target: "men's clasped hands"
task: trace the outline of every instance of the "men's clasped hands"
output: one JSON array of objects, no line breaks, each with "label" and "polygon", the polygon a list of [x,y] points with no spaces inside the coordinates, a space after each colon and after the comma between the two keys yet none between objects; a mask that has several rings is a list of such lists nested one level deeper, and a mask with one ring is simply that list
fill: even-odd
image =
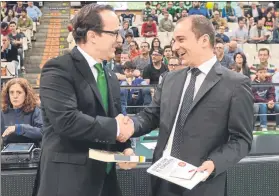
[{"label": "men's clasped hands", "polygon": [[133,135],[135,130],[134,129],[134,123],[132,119],[127,116],[125,116],[121,114],[119,114],[116,118],[120,130],[118,137],[117,136],[117,141],[121,142],[125,142]]}]

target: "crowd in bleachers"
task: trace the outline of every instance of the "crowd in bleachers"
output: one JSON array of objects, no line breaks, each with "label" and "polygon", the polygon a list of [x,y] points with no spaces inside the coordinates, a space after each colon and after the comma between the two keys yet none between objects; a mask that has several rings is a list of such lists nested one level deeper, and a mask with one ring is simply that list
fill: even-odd
[{"label": "crowd in bleachers", "polygon": [[26,3],[21,1],[15,2],[8,2],[2,1],[1,4],[1,61],[11,62],[14,63],[16,71],[16,75],[18,75],[18,69],[25,73],[24,60],[24,51],[32,48],[32,41],[36,41],[35,34],[37,30],[37,25],[40,25],[40,18],[42,17],[42,13],[40,9],[31,1]]}]

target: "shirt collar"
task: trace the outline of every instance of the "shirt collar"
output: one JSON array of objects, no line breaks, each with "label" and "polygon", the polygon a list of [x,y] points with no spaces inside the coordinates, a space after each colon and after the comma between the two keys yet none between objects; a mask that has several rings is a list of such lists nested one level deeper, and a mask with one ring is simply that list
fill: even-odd
[{"label": "shirt collar", "polygon": [[77,48],[84,57],[88,63],[90,68],[93,68],[95,64],[99,63],[92,57],[88,54],[82,49],[78,46],[77,47]]},{"label": "shirt collar", "polygon": [[215,64],[217,60],[216,56],[214,55],[213,57],[199,66],[198,68],[203,74],[207,75],[211,69]]}]

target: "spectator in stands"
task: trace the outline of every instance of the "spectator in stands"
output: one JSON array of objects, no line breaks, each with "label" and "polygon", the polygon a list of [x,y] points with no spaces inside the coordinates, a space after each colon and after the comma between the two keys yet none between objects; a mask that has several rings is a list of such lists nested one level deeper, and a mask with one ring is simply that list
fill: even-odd
[{"label": "spectator in stands", "polygon": [[[275,113],[279,113],[279,104],[275,103],[276,102],[275,97],[275,90],[274,86],[261,86],[259,87],[252,87],[255,100],[255,103],[260,103],[259,107],[260,121],[260,125],[262,129],[262,131],[267,131],[267,118],[266,114],[270,111],[275,111]],[[267,77],[267,71],[265,66],[259,66],[257,69],[257,77],[254,82],[256,84],[262,83],[265,84],[271,84],[271,82],[270,77]],[[279,115],[276,115],[276,130],[279,130]]]},{"label": "spectator in stands", "polygon": [[166,65],[170,64],[169,63],[170,58],[174,55],[173,54],[172,49],[170,45],[166,45],[164,48],[164,52],[163,63]]},{"label": "spectator in stands", "polygon": [[186,8],[182,10],[181,13],[177,13],[177,17],[176,15],[177,18],[177,21],[184,17],[187,17],[188,15],[188,11]]},{"label": "spectator in stands", "polygon": [[267,71],[267,75],[270,77],[273,76],[276,71],[277,70],[275,65],[269,64],[268,60],[270,57],[270,53],[269,49],[265,48],[260,48],[258,52],[258,56],[260,63],[261,64],[253,64],[250,68],[251,75],[251,79],[254,80],[256,73],[257,69],[259,66],[263,66],[265,67]]},{"label": "spectator in stands", "polygon": [[179,59],[179,58],[175,56],[171,56],[169,60],[168,69],[167,71],[162,74],[161,75],[159,79],[159,85],[161,82],[163,77],[169,72],[179,70],[186,68],[186,66],[182,64],[182,63]]},{"label": "spectator in stands", "polygon": [[159,25],[159,31],[162,32],[173,32],[174,28],[174,25],[172,21],[168,19],[169,14],[167,11],[164,15],[164,18],[160,20]]},{"label": "spectator in stands", "polygon": [[161,46],[161,42],[159,38],[158,39],[157,37],[153,39],[151,43],[150,56],[152,54],[154,50],[158,50],[162,52],[163,52],[163,50]]},{"label": "spectator in stands", "polygon": [[6,1],[2,1],[1,4],[1,22],[3,19],[4,18],[8,15],[8,11],[7,2]]},{"label": "spectator in stands", "polygon": [[133,39],[133,34],[129,33],[128,32],[125,36],[125,40],[123,45],[122,46],[123,51],[127,53],[129,52],[130,48],[130,44]]},{"label": "spectator in stands", "polygon": [[[168,13],[167,8],[162,8],[162,12],[158,17],[158,21],[160,21],[164,18],[164,14],[167,13]],[[171,14],[169,14],[169,18],[168,19],[172,21],[174,21],[174,19]]]},{"label": "spectator in stands", "polygon": [[42,131],[43,123],[40,109],[38,103],[38,98],[35,94],[31,86],[26,79],[22,78],[15,78],[8,81],[2,91],[1,117],[5,121],[0,123],[4,123],[5,129],[1,130],[1,134],[4,139],[4,144],[11,143],[34,143],[39,144],[42,138]]},{"label": "spectator in stands", "polygon": [[40,19],[42,15],[42,14],[41,10],[36,6],[32,4],[34,3],[31,1],[28,2],[28,7],[26,9],[28,15],[33,21],[34,22],[39,22]]},{"label": "spectator in stands", "polygon": [[215,11],[212,19],[211,20],[212,23],[215,22],[217,23],[219,27],[222,26],[224,26],[226,30],[227,28],[228,30],[228,27],[226,19],[220,17],[220,12],[219,11]]},{"label": "spectator in stands", "polygon": [[140,51],[139,51],[137,42],[136,41],[132,41],[131,40],[130,45],[129,49],[130,47],[129,55],[131,60],[133,60],[138,56],[140,55]]},{"label": "spectator in stands", "polygon": [[209,18],[212,18],[214,16],[214,12],[217,11],[219,12],[219,4],[215,2],[213,5],[213,8],[208,10]]},{"label": "spectator in stands", "polygon": [[[275,18],[275,13],[274,4],[270,3],[272,4],[268,5],[268,6],[263,15],[263,17],[268,16],[266,15],[270,12],[271,13],[271,17],[274,18]],[[270,5],[271,7],[269,7]]]},{"label": "spectator in stands", "polygon": [[238,63],[234,63],[230,65],[229,68],[229,69],[238,73],[239,73],[241,69],[237,64]]},{"label": "spectator in stands", "polygon": [[273,43],[279,43],[279,23],[277,23],[274,29],[273,34]]},{"label": "spectator in stands", "polygon": [[174,19],[176,15],[176,10],[177,9],[173,8],[173,2],[170,1],[166,3],[169,4],[167,6],[167,10],[168,12],[172,17]]},{"label": "spectator in stands", "polygon": [[248,20],[247,27],[248,31],[248,35],[250,38],[250,31],[252,27],[257,25],[255,22],[253,17],[250,17]]},{"label": "spectator in stands", "polygon": [[271,11],[270,11],[266,14],[267,15],[263,17],[264,26],[267,30],[272,32],[274,28],[274,22],[275,24],[274,20],[275,20],[273,16],[272,15]]},{"label": "spectator in stands", "polygon": [[257,6],[256,2],[252,2],[251,7],[247,12],[246,15],[247,18],[253,17],[255,22],[257,22],[257,21],[262,19],[263,15],[263,14],[260,8],[258,7]]},{"label": "spectator in stands", "polygon": [[223,40],[219,38],[216,38],[216,42],[215,49],[216,56],[221,65],[225,67],[229,68],[230,65],[234,63],[231,57],[230,57],[224,53],[224,45],[225,47]]},{"label": "spectator in stands", "polygon": [[156,37],[157,35],[157,30],[156,23],[154,22],[152,17],[148,17],[148,21],[143,23],[141,31],[141,35],[144,37]]},{"label": "spectator in stands", "polygon": [[6,36],[10,34],[11,33],[11,29],[9,27],[8,23],[4,22],[2,22],[1,25],[1,35]]},{"label": "spectator in stands", "polygon": [[249,43],[268,43],[268,39],[270,35],[270,34],[264,26],[264,21],[262,20],[258,20],[256,25],[250,29],[250,38]]},{"label": "spectator in stands", "polygon": [[236,22],[237,20],[236,13],[235,15],[235,10],[232,8],[231,3],[232,2],[228,1],[227,0],[226,5],[222,10],[222,17],[227,19],[228,22]]},{"label": "spectator in stands", "polygon": [[3,19],[3,22],[5,22],[9,24],[12,20],[13,21],[17,23],[18,19],[19,18],[15,17],[15,13],[14,13],[13,9],[9,9],[8,11],[8,15]]},{"label": "spectator in stands", "polygon": [[279,23],[279,11],[278,11],[276,12],[275,13],[275,20],[274,23],[275,21],[275,25],[276,27]]},{"label": "spectator in stands", "polygon": [[229,43],[230,41],[229,37],[225,34],[225,26],[221,25],[221,27],[220,25],[218,31],[220,32],[216,34],[217,39],[218,38],[221,38],[225,43]]},{"label": "spectator in stands", "polygon": [[243,44],[247,42],[249,37],[248,36],[248,31],[245,27],[245,22],[244,17],[239,17],[238,20],[238,24],[239,28],[238,28],[233,31],[232,40],[237,42],[239,44]]},{"label": "spectator in stands", "polygon": [[123,27],[119,30],[119,33],[123,39],[125,39],[125,35],[129,33],[133,35],[133,33],[132,29],[129,28],[129,22],[128,21],[124,21],[123,23]]},{"label": "spectator in stands", "polygon": [[[136,106],[147,105],[151,102],[151,98],[150,91],[148,88],[138,89],[126,89],[122,88],[121,91],[121,103],[122,113],[123,115],[127,115],[127,113],[135,113],[139,112],[138,108],[127,108],[127,106]],[[123,68],[126,79],[120,82],[121,87],[122,86],[138,86],[147,85],[146,80],[145,82],[142,78],[138,78],[134,77],[134,71],[136,70],[136,66],[130,61],[127,61],[123,66]]]},{"label": "spectator in stands", "polygon": [[26,68],[22,65],[24,65],[23,60],[23,38],[22,34],[18,33],[16,29],[16,24],[13,20],[12,22],[10,22],[9,26],[11,30],[11,33],[9,35],[10,40],[12,45],[16,47],[18,51],[18,55],[20,56],[20,65],[21,69],[24,73],[25,69]]},{"label": "spectator in stands", "polygon": [[133,60],[133,64],[137,67],[135,68],[140,71],[141,76],[142,76],[144,68],[151,64],[150,55],[149,56],[150,47],[149,43],[145,42],[140,43],[141,55],[137,57]]},{"label": "spectator in stands", "polygon": [[156,14],[158,17],[162,12],[161,8],[161,4],[158,2],[156,5],[156,10],[155,8]]},{"label": "spectator in stands", "polygon": [[156,14],[156,10],[154,9],[152,9],[151,13],[151,17],[152,17],[154,22],[156,22],[157,26],[159,24],[158,20],[158,16]]},{"label": "spectator in stands", "polygon": [[118,17],[120,17],[123,24],[124,24],[125,21],[127,21],[130,27],[131,26],[132,26],[136,19],[136,15],[135,15],[132,13],[123,13]]},{"label": "spectator in stands", "polygon": [[208,12],[207,9],[200,6],[200,2],[196,1],[193,1],[192,4],[192,6],[189,10],[188,16],[189,15],[202,15],[208,18],[209,18]]},{"label": "spectator in stands", "polygon": [[115,52],[115,56],[114,57],[111,61],[107,62],[106,66],[111,70],[113,70],[115,66],[119,66],[117,67],[121,66],[121,53],[123,52],[122,49],[123,48],[116,48]]},{"label": "spectator in stands", "polygon": [[113,69],[112,69],[113,71],[116,75],[119,81],[125,80],[126,78],[124,72],[123,67],[125,63],[125,62],[130,61],[129,55],[128,52],[125,52],[123,51],[120,56],[120,64],[116,63],[116,65],[115,63]]},{"label": "spectator in stands", "polygon": [[236,71],[241,73],[244,75],[245,75],[250,78],[250,70],[247,63],[247,59],[244,53],[240,52],[239,52],[235,54],[234,55],[233,60],[234,60],[238,70],[240,71]]},{"label": "spectator in stands", "polygon": [[176,13],[181,15],[182,11],[186,9],[187,10],[185,6],[185,2],[184,1],[180,1],[179,4],[178,8],[176,8]]},{"label": "spectator in stands", "polygon": [[18,24],[18,28],[27,38],[29,45],[30,49],[32,47],[31,43],[31,39],[33,26],[33,22],[31,18],[29,17],[28,16],[26,10],[22,10],[21,12],[21,16],[18,21],[17,26]]},{"label": "spectator in stands", "polygon": [[150,2],[146,2],[145,5],[146,6],[145,9],[142,10],[142,15],[143,21],[147,21],[149,16],[151,15],[151,10],[152,10],[150,6],[151,6]]},{"label": "spectator in stands", "polygon": [[2,34],[1,39],[1,59],[4,59],[8,62],[14,62],[16,66],[15,66],[17,69],[18,61],[18,53],[17,48],[13,45],[11,44],[9,36],[3,36]]},{"label": "spectator in stands", "polygon": [[23,6],[23,2],[22,1],[18,1],[17,3],[18,4],[14,6],[13,9],[15,12],[16,17],[18,17],[18,19],[21,15],[22,10],[23,10],[27,9]]},{"label": "spectator in stands", "polygon": [[166,65],[162,63],[163,53],[163,52],[158,50],[154,50],[152,54],[151,55],[152,59],[152,63],[146,67],[144,69],[143,74],[143,78],[147,83],[148,84],[158,84],[160,75],[166,71],[167,71],[167,67]]},{"label": "spectator in stands", "polygon": [[234,10],[235,10],[235,15],[237,18],[242,17],[246,16],[245,15],[244,4],[241,2],[237,2],[237,5]]},{"label": "spectator in stands", "polygon": [[230,41],[230,43],[226,45],[229,47],[225,47],[225,54],[232,58],[233,60],[233,56],[237,53],[243,53],[242,49],[237,46],[237,42],[235,41]]}]

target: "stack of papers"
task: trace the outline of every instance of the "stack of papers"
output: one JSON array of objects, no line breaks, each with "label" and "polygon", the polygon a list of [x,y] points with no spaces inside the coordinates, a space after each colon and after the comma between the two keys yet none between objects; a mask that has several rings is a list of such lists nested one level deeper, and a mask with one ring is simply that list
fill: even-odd
[{"label": "stack of papers", "polygon": [[150,167],[147,171],[149,173],[153,175],[183,187],[188,189],[190,190],[196,186],[198,184],[209,176],[208,172],[196,172],[197,167],[186,162],[180,160],[176,158],[169,156],[165,156],[160,159]]}]

